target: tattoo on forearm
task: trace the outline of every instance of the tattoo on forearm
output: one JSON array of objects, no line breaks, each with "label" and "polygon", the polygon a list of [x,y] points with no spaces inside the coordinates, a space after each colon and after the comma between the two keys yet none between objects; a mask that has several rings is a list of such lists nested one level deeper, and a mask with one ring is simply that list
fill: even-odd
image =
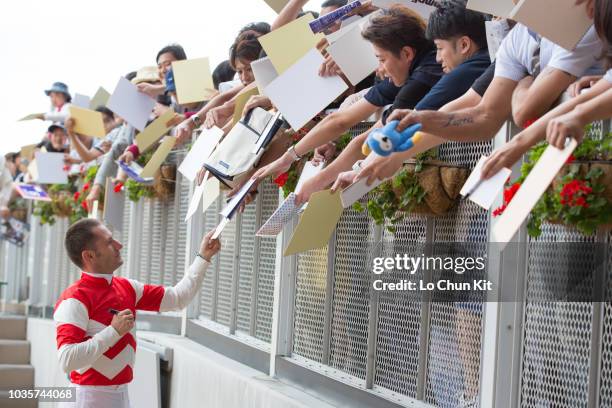
[{"label": "tattoo on forearm", "polygon": [[447,123],[442,127],[458,127],[474,123],[474,122],[473,118],[469,115],[464,115],[458,118],[456,114],[451,114],[448,116],[448,120]]}]

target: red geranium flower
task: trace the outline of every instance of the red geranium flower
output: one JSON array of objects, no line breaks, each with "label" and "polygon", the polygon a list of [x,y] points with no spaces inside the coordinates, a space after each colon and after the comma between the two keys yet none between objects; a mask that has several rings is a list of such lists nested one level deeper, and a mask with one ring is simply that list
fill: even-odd
[{"label": "red geranium flower", "polygon": [[84,184],[83,187],[83,191],[87,191],[90,187],[90,183],[88,182]]},{"label": "red geranium flower", "polygon": [[123,183],[120,182],[118,183],[114,186],[114,189],[113,189],[115,193],[119,193],[122,189],[123,187]]},{"label": "red geranium flower", "polygon": [[506,208],[506,205],[504,204],[493,211],[493,216],[495,217],[499,216],[503,213]]},{"label": "red geranium flower", "polygon": [[527,128],[537,121],[537,119],[529,119],[528,121],[527,119],[523,125],[523,128]]},{"label": "red geranium flower", "polygon": [[504,191],[504,202],[507,206],[510,202],[513,198],[518,190],[522,184],[517,182],[512,185],[506,189]]},{"label": "red geranium flower", "polygon": [[80,191],[79,193],[78,191],[74,193],[73,198],[75,202],[78,201],[78,200],[80,196]]},{"label": "red geranium flower", "polygon": [[585,197],[592,193],[592,188],[586,185],[585,181],[576,180],[572,180],[564,185],[559,193],[560,197],[560,203],[563,205],[567,205],[571,207],[579,206],[584,208],[588,208],[588,204]]},{"label": "red geranium flower", "polygon": [[503,193],[503,201],[504,201],[503,205],[494,210],[492,214],[496,217],[502,214],[505,210],[510,202],[513,198],[522,184],[517,182],[510,186],[505,189]]},{"label": "red geranium flower", "polygon": [[570,155],[566,161],[565,164],[569,164],[575,161],[575,158],[573,154],[570,154]]},{"label": "red geranium flower", "polygon": [[88,212],[87,200],[86,202],[85,200],[81,202],[81,205],[84,210]]},{"label": "red geranium flower", "polygon": [[289,175],[288,172],[285,172],[278,176],[274,181],[275,185],[276,183],[278,187],[282,187],[286,184]]}]

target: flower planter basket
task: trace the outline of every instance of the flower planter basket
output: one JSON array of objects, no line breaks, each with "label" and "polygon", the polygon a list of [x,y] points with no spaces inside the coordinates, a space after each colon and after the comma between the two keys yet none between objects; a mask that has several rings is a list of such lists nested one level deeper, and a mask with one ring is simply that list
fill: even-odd
[{"label": "flower planter basket", "polygon": [[[404,168],[415,175],[420,186],[425,192],[422,203],[414,205],[412,209],[403,209],[413,213],[438,216],[446,214],[453,206],[457,200],[460,191],[466,180],[469,175],[469,171],[467,168],[451,165],[447,163],[432,160],[423,164],[422,168],[419,172],[415,172],[417,165],[415,161],[411,161],[404,164]],[[393,188],[396,193],[401,195],[402,189]]]},{"label": "flower planter basket", "polygon": [[156,196],[162,199],[166,199],[172,197],[175,191],[176,178],[176,174],[177,168],[175,164],[163,164],[160,168],[155,177],[153,187]]},{"label": "flower planter basket", "polygon": [[59,191],[61,192],[49,194],[52,200],[53,211],[55,215],[62,218],[69,217],[72,213],[72,208],[68,201],[73,199],[72,195],[66,191]]},{"label": "flower planter basket", "polygon": [[[373,191],[373,196],[368,202],[367,207],[370,215],[379,226],[389,220],[391,225],[387,225],[387,229],[391,232],[395,232],[395,227],[408,213],[435,216],[444,215],[451,209],[458,199],[460,190],[469,175],[469,169],[430,159],[426,161],[414,160],[405,163],[402,169],[394,178],[382,184]],[[359,202],[354,205],[356,210],[363,210],[363,206]]]},{"label": "flower planter basket", "polygon": [[[601,175],[592,181],[603,187],[602,191],[597,194],[607,201],[609,207],[612,207],[612,161],[598,160],[586,160],[584,161],[576,161],[564,165],[546,192],[551,195],[562,190],[565,183],[563,179],[565,177],[573,171],[578,174],[578,179],[584,180],[591,171],[596,170],[601,171]],[[562,219],[555,217],[545,217],[547,223],[558,225],[573,226],[567,223]],[[612,222],[598,224],[598,229],[609,230],[612,226]]]}]

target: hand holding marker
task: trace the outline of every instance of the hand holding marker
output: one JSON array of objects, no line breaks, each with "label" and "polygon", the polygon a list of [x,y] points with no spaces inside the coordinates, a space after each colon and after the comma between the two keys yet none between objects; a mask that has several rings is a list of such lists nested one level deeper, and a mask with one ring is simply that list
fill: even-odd
[{"label": "hand holding marker", "polygon": [[380,156],[386,157],[395,152],[402,152],[408,150],[416,144],[422,136],[422,133],[418,131],[421,129],[421,124],[415,124],[399,132],[395,129],[399,122],[396,120],[388,123],[382,128],[376,129],[369,134],[367,139],[362,148],[362,153],[367,156],[373,151]]}]

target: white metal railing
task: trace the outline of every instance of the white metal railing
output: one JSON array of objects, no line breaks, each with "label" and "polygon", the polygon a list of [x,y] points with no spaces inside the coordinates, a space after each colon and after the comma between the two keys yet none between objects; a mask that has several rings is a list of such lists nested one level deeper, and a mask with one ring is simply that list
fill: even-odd
[{"label": "white metal railing", "polygon": [[[293,228],[289,226],[276,240],[254,237],[254,233],[279,204],[279,191],[270,181],[260,186],[257,201],[228,225],[222,236],[222,251],[214,260],[198,298],[182,316],[182,333],[191,336],[188,326],[194,324],[245,347],[248,353],[264,353],[268,362],[263,370],[290,381],[295,372],[319,374],[324,387],[346,387],[358,394],[351,406],[386,405],[455,407],[461,393],[476,393],[483,407],[545,406],[552,401],[564,401],[557,406],[597,406],[612,400],[612,351],[612,307],[600,303],[541,305],[531,300],[534,294],[529,282],[548,272],[538,269],[536,261],[552,255],[534,247],[522,228],[516,242],[499,256],[489,247],[491,216],[468,202],[462,202],[445,217],[408,216],[393,236],[364,215],[347,208],[327,248],[285,258],[281,255]],[[479,308],[464,310],[452,302],[436,302],[425,294],[403,295],[371,291],[371,255],[420,254],[424,243],[443,242],[472,242],[471,253],[488,255],[487,277],[505,289],[525,294],[526,302],[486,302]],[[203,233],[217,226],[224,199],[220,197],[206,213],[198,212],[188,224],[183,222],[193,187],[177,173],[175,196],[165,201],[147,199],[126,205],[123,231],[118,235],[125,245],[121,275],[156,284],[173,285],[193,259]],[[28,244],[21,249],[3,242],[0,246],[0,276],[10,284],[2,292],[6,302],[24,301],[47,317],[61,291],[78,276],[65,254],[62,241],[68,222],[62,218],[53,226],[40,226],[33,216]],[[451,163],[473,166],[480,156],[505,143],[516,131],[507,124],[492,142],[468,144],[448,143],[440,149],[440,158]],[[563,226],[546,226],[539,241],[556,242],[583,240],[601,242],[612,254],[612,233],[602,233],[588,239]],[[603,284],[612,287],[612,272],[609,267]],[[179,163],[186,152],[174,152],[172,160]],[[609,130],[608,122],[596,129],[597,133]],[[193,335],[196,341],[210,341]],[[578,363],[566,365],[567,358]],[[567,344],[580,345],[573,350]],[[243,361],[252,361],[235,353]]]}]

